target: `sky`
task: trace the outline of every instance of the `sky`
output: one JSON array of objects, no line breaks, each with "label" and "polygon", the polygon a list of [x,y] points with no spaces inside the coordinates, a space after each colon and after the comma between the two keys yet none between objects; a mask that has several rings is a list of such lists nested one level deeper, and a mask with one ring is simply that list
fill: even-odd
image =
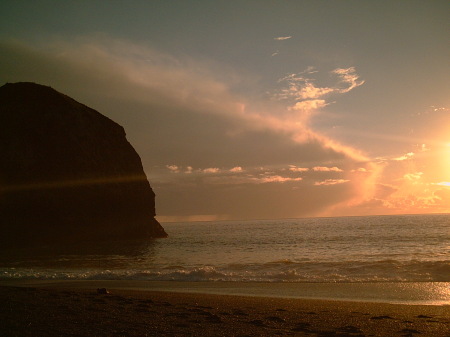
[{"label": "sky", "polygon": [[0,83],[28,81],[50,86],[109,117],[124,127],[129,141],[141,156],[145,172],[156,195],[157,218],[161,221],[189,221],[428,213],[450,213],[450,122],[448,17],[450,2],[443,0],[377,0],[217,1],[213,0],[181,1],[40,1],[2,0],[0,4]]}]

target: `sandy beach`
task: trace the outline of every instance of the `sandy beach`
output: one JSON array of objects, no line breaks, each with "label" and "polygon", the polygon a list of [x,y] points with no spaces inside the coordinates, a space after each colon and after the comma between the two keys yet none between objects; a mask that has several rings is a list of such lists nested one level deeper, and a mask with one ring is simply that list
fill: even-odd
[{"label": "sandy beach", "polygon": [[[89,281],[76,283],[65,282],[42,284],[15,284],[2,283],[0,287],[0,335],[5,336],[419,336],[450,337],[450,306],[410,305],[359,302],[259,297],[142,290],[133,290],[125,281],[119,286],[104,281]],[[106,284],[108,293],[104,294],[96,290]]]}]

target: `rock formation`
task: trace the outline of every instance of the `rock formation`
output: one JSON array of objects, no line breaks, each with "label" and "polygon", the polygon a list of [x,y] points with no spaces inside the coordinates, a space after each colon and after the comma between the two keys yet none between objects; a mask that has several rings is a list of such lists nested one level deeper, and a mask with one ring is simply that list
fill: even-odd
[{"label": "rock formation", "polygon": [[126,138],[125,131],[121,126],[94,110],[48,87],[32,83],[8,83],[0,88],[0,244],[11,244],[37,242],[63,242],[165,237],[167,234],[155,218],[155,196],[145,175],[140,158]]}]

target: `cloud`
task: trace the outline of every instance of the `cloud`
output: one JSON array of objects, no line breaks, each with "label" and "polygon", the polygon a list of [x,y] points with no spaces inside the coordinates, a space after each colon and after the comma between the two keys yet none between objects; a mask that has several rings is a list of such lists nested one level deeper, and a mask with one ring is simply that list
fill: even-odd
[{"label": "cloud", "polygon": [[298,102],[296,102],[293,106],[289,107],[290,110],[305,111],[307,112],[310,111],[316,110],[324,107],[328,105],[325,100],[313,99],[315,100],[309,100]]},{"label": "cloud", "polygon": [[292,100],[297,101],[309,99],[317,99],[327,94],[334,92],[336,89],[331,88],[327,87],[318,87],[313,83],[313,79],[303,77],[302,74],[290,74],[278,80],[278,83],[286,83],[286,87],[285,87],[280,90],[275,94],[275,98],[279,99]]},{"label": "cloud", "polygon": [[347,88],[339,89],[338,90],[339,93],[346,93],[350,91],[359,86],[363,85],[366,82],[362,80],[359,80],[359,76],[356,73],[356,71],[354,67],[349,67],[351,68],[339,68],[332,71],[332,73],[336,74],[340,78],[340,82],[345,84],[349,86]]},{"label": "cloud", "polygon": [[221,169],[216,167],[200,168],[196,169],[196,170],[191,166],[187,166],[185,167],[177,165],[166,165],[166,168],[172,173],[183,173],[191,175],[192,174],[196,175],[203,174],[222,174],[227,175],[227,173],[231,173],[235,174],[244,172],[243,168],[238,166],[230,169]]},{"label": "cloud", "polygon": [[294,166],[296,165],[290,165],[289,168],[290,171],[295,172],[305,172],[309,171],[309,168],[299,167]]},{"label": "cloud", "polygon": [[360,168],[350,171],[353,172],[358,172],[365,173],[369,171],[365,168]]},{"label": "cloud", "polygon": [[297,89],[297,88],[290,88],[292,95],[295,96],[296,100],[303,100],[312,99],[316,101],[318,101],[316,99],[333,92],[334,91],[336,91],[332,88],[322,87],[316,87],[314,84],[306,82],[302,87]]},{"label": "cloud", "polygon": [[445,181],[443,182],[435,183],[435,185],[442,186],[450,187],[450,182],[445,182]]},{"label": "cloud", "polygon": [[337,167],[332,167],[316,166],[318,167],[313,167],[312,171],[327,172],[343,172],[343,170]]},{"label": "cloud", "polygon": [[383,205],[394,213],[422,213],[431,211],[441,213],[448,213],[450,206],[450,189],[437,189],[439,190],[428,191],[428,193],[422,193],[403,195],[399,195],[396,193],[384,201]]},{"label": "cloud", "polygon": [[216,173],[220,172],[220,169],[218,168],[205,168],[207,169],[203,169],[202,172],[207,173]]},{"label": "cloud", "polygon": [[450,108],[444,107],[431,106],[431,108],[430,106],[431,112],[450,112]]},{"label": "cloud", "polygon": [[295,182],[299,182],[304,179],[301,177],[290,177],[273,174],[248,174],[246,175],[219,175],[212,177],[206,177],[203,181],[203,183],[214,185],[225,185],[229,186],[236,185],[248,185],[267,184],[271,183],[275,184],[280,183]]},{"label": "cloud", "polygon": [[415,181],[420,180],[423,174],[423,172],[417,172],[413,173],[408,173],[403,175],[403,178],[406,180],[411,181]]},{"label": "cloud", "polygon": [[315,139],[336,151],[341,152],[357,160],[369,160],[361,152],[354,148],[342,144],[312,130],[310,124],[312,117],[320,113],[323,108],[332,103],[326,99],[329,97],[344,94],[365,83],[363,82],[356,73],[355,68],[339,68],[335,69],[329,73],[330,77],[333,82],[329,85],[316,85],[316,79],[310,76],[319,72],[314,67],[310,67],[299,73],[292,73],[279,79],[278,83],[281,88],[275,90],[271,97],[273,100],[284,102],[287,106],[287,111],[292,112],[289,117],[283,120],[289,123],[271,123],[277,126],[292,134],[292,139],[298,142],[307,142]]},{"label": "cloud", "polygon": [[[447,213],[449,208],[450,202],[450,189],[446,188],[442,189],[435,190],[433,196],[437,198],[442,205],[447,205]],[[450,184],[449,182],[445,182],[447,183],[446,187],[450,186]]]},{"label": "cloud", "polygon": [[228,171],[236,173],[237,172],[241,172],[243,171],[242,167],[236,166],[238,167],[234,167]]},{"label": "cloud", "polygon": [[303,179],[299,177],[296,178],[284,177],[277,175],[272,175],[270,176],[258,178],[253,178],[255,182],[262,183],[272,183],[276,182],[281,183],[296,181],[300,181]]},{"label": "cloud", "polygon": [[174,173],[178,173],[180,172],[180,168],[176,165],[166,165],[167,169],[171,172]]},{"label": "cloud", "polygon": [[290,39],[293,37],[291,36],[284,36],[280,37],[276,37],[273,39],[279,41],[284,40]]},{"label": "cloud", "polygon": [[[330,94],[341,94],[346,93],[364,84],[364,80],[359,80],[359,75],[357,75],[354,67],[344,69],[342,68],[338,68],[331,71],[330,74],[337,76],[337,82],[332,86],[318,86],[314,83],[316,79],[303,76],[305,74],[309,75],[317,72],[311,66],[302,72],[297,74],[296,73],[290,74],[278,80],[279,83],[287,83],[287,87],[280,90],[275,97],[279,99],[293,99],[296,101],[311,99],[317,99]],[[345,87],[341,88],[341,84],[345,84]]]},{"label": "cloud", "polygon": [[406,154],[399,157],[393,158],[394,161],[403,161],[411,158],[415,155],[414,154],[413,152],[410,152]]},{"label": "cloud", "polygon": [[327,180],[316,182],[313,184],[316,186],[325,186],[341,184],[349,182],[349,180],[341,179],[325,179]]}]

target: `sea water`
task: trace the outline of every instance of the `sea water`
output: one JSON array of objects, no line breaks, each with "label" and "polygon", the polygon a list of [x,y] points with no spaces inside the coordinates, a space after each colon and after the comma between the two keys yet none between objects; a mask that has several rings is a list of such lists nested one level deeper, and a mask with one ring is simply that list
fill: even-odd
[{"label": "sea water", "polygon": [[[240,294],[255,292],[260,287],[266,296],[268,289],[279,289],[280,283],[284,292],[292,288],[291,294],[306,286],[324,289],[323,284],[334,284],[328,295],[317,297],[329,297],[343,288],[349,294],[370,284],[370,293],[376,297],[377,287],[382,287],[383,291],[400,294],[407,284],[408,298],[421,299],[430,299],[423,293],[433,288],[433,303],[450,303],[450,214],[429,215],[409,215],[290,219],[173,223],[163,224],[170,237],[142,243],[119,242],[106,246],[101,244],[89,247],[82,244],[72,247],[58,248],[50,247],[14,252],[14,256],[6,254],[0,258],[0,279],[57,280],[127,280],[150,281],[176,281],[179,289],[196,282],[217,288],[217,284],[228,284],[227,289],[240,289]],[[242,290],[237,284],[246,283]]]}]

